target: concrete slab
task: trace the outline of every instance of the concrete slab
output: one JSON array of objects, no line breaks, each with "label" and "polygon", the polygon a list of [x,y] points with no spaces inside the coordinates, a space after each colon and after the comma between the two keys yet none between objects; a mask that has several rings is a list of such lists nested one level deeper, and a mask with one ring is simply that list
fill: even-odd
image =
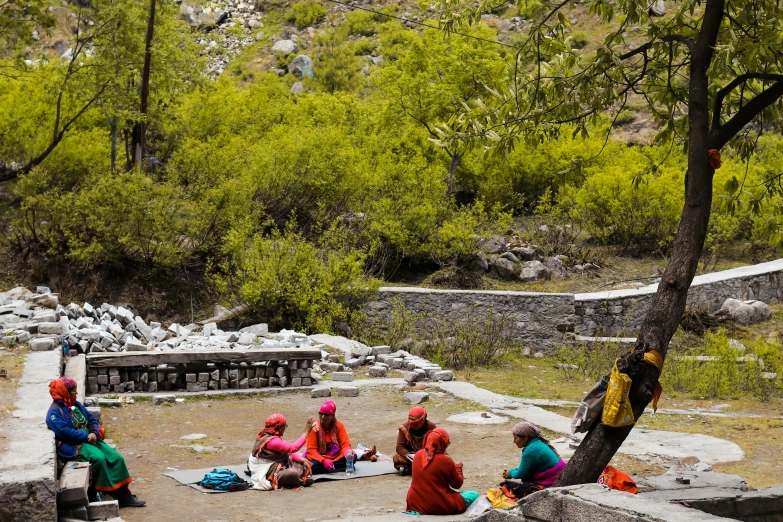
[{"label": "concrete slab", "polygon": [[60,377],[62,361],[62,352],[57,350],[42,352],[28,352],[25,358],[25,365],[17,391],[16,409],[11,417],[2,422],[2,430],[10,435],[6,449],[0,456],[0,520],[7,521],[31,522],[56,520],[56,460],[54,435],[45,425],[45,413],[51,403],[48,387],[50,381]]},{"label": "concrete slab", "polygon": [[[634,429],[618,452],[635,456],[660,456],[678,459],[689,456],[697,456],[700,461],[710,464],[738,461],[744,459],[744,452],[737,444],[711,436],[664,431]],[[544,428],[567,435],[571,434],[571,419],[532,405],[525,404],[522,400],[513,397],[505,396],[480,388],[470,383],[459,381],[430,383],[462,399],[473,401],[490,408],[494,413],[526,420]],[[579,433],[578,441],[583,437]]]},{"label": "concrete slab", "polygon": [[506,423],[510,420],[506,417],[486,412],[464,412],[466,413],[456,414],[447,418],[447,421],[459,423],[480,425],[501,424]]},{"label": "concrete slab", "polygon": [[86,374],[87,370],[86,361],[86,356],[82,354],[66,359],[66,365],[64,373],[64,376],[74,379],[77,383],[77,401],[84,402],[86,395]]}]

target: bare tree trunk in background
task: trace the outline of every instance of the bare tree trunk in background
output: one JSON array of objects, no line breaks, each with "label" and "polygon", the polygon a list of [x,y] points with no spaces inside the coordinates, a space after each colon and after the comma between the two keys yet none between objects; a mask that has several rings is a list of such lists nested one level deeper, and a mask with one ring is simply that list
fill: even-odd
[{"label": "bare tree trunk in background", "polygon": [[140,113],[142,120],[136,123],[133,130],[132,144],[131,148],[132,160],[132,166],[140,166],[144,152],[146,128],[146,123],[143,119],[147,116],[149,88],[149,81],[151,66],[151,44],[153,38],[156,0],[150,0],[150,6],[147,33],[146,32],[145,55],[144,64],[142,73],[140,97],[141,98],[140,109]]}]

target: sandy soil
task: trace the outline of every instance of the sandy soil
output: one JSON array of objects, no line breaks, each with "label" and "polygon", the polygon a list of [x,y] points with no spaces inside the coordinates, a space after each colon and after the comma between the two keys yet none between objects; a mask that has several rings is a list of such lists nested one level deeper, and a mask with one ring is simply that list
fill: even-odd
[{"label": "sandy soil", "polygon": [[[132,491],[148,501],[148,507],[139,509],[123,509],[121,514],[127,522],[155,520],[256,521],[289,520],[312,521],[351,515],[374,515],[403,512],[410,478],[393,476],[319,483],[310,488],[294,491],[259,492],[253,491],[214,495],[203,494],[161,475],[170,467],[189,469],[241,463],[246,459],[257,433],[268,415],[275,412],[285,413],[290,427],[285,438],[291,441],[300,435],[307,417],[315,414],[323,399],[311,399],[308,394],[298,393],[283,396],[210,400],[189,400],[169,407],[140,402],[117,409],[104,408],[103,416],[108,438],[114,439],[118,449],[125,457],[133,477]],[[438,392],[431,392],[430,402],[425,404],[431,420],[451,433],[452,441],[450,455],[463,462],[466,476],[463,488],[485,491],[499,482],[503,470],[517,465],[519,454],[511,439],[510,431],[513,420],[501,425],[479,426],[447,422],[445,418],[454,413],[483,409],[475,405]],[[360,398],[336,398],[338,418],[346,424],[353,443],[376,444],[382,453],[393,453],[396,439],[396,428],[405,420],[409,406],[402,402],[402,390],[394,387],[362,390]],[[194,433],[208,434],[207,438],[196,442],[180,440],[180,437]],[[197,453],[190,447],[195,444],[217,448],[216,452]]]}]

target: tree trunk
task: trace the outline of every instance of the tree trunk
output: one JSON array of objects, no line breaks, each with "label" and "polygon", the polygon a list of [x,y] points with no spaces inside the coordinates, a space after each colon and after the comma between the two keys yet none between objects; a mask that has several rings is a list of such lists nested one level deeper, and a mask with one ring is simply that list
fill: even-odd
[{"label": "tree trunk", "polygon": [[133,130],[132,143],[131,151],[133,164],[137,166],[141,165],[145,145],[146,123],[145,119],[147,114],[149,89],[149,82],[151,67],[151,47],[154,30],[154,24],[156,4],[156,0],[150,0],[150,6],[145,46],[145,57],[141,80],[140,93],[141,102],[140,105],[140,112],[142,120],[136,123]]},{"label": "tree trunk", "polygon": [[117,147],[118,134],[118,130],[117,117],[109,118],[111,130],[111,153],[110,151],[111,169],[112,173],[116,173]]},{"label": "tree trunk", "polygon": [[[688,291],[696,272],[706,236],[711,211],[713,170],[709,162],[709,107],[707,70],[710,64],[724,5],[724,0],[708,0],[699,38],[691,50],[692,61],[689,84],[688,168],[685,179],[685,200],[670,259],[649,309],[642,324],[635,350],[618,363],[618,368],[628,374],[633,381],[630,396],[635,418],[639,419],[651,399],[659,376],[655,367],[643,361],[644,352],[655,350],[665,358],[669,342],[676,331],[686,305]],[[616,428],[608,427],[599,422],[592,427],[560,476],[556,485],[561,486],[595,482],[634,427]]]}]

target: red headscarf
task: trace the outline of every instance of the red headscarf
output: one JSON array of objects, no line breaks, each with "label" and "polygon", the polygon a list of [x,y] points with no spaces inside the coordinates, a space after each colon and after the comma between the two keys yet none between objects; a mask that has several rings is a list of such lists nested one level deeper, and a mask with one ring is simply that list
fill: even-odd
[{"label": "red headscarf", "polygon": [[[427,414],[425,409],[420,406],[415,406],[410,410],[408,415],[409,419],[408,424],[410,429],[416,430],[422,427],[426,421]],[[411,420],[411,418],[415,418],[417,420]]]},{"label": "red headscarf", "polygon": [[445,452],[450,442],[449,433],[444,429],[440,428],[436,428],[426,433],[424,440],[425,461],[424,466],[425,467],[430,463],[436,454]]},{"label": "red headscarf", "polygon": [[69,391],[73,389],[78,385],[73,379],[66,377],[62,377],[62,378],[51,381],[49,385],[49,391],[52,398],[63,402],[66,407],[71,408],[75,403],[75,399],[72,398]]},{"label": "red headscarf", "polygon": [[257,439],[260,439],[263,435],[280,436],[281,434],[281,429],[288,424],[285,415],[275,413],[271,415],[266,419],[264,428],[258,433]]}]

